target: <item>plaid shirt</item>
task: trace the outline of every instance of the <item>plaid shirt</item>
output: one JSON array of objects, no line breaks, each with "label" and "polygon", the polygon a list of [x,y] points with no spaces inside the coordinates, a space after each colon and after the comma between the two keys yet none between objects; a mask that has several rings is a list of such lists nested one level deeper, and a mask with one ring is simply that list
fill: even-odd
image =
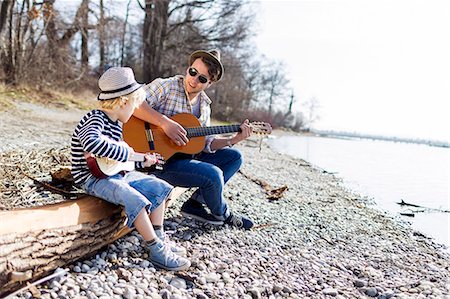
[{"label": "plaid shirt", "polygon": [[[143,87],[146,93],[146,101],[148,105],[160,113],[170,117],[176,114],[183,113],[192,113],[192,106],[187,96],[184,85],[184,77],[180,75],[168,78],[158,78]],[[202,90],[197,96],[200,103],[200,115],[199,120],[202,126],[210,126],[210,122],[211,110],[210,106],[212,102],[206,93]],[[210,149],[211,143],[215,138],[207,135],[206,140],[205,152],[215,152]]]}]

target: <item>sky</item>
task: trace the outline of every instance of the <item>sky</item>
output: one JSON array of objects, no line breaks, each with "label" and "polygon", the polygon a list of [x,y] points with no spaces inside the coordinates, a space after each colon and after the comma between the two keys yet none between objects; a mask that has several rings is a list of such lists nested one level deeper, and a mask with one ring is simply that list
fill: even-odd
[{"label": "sky", "polygon": [[283,61],[288,66],[286,70],[296,97],[295,109],[301,111],[301,104],[314,96],[318,101],[320,120],[313,125],[314,129],[344,131],[400,137],[450,141],[450,1],[446,0],[310,0],[272,1],[262,0],[259,6],[256,44],[260,52],[271,59]]}]

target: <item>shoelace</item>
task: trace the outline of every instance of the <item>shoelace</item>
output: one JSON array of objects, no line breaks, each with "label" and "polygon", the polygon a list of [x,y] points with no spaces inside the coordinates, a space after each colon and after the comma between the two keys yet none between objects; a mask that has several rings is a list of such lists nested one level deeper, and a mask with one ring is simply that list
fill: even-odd
[{"label": "shoelace", "polygon": [[174,261],[178,261],[179,257],[170,250],[170,247],[169,247],[164,244],[162,247],[162,248],[164,259],[165,264],[167,265],[169,260]]},{"label": "shoelace", "polygon": [[177,250],[178,250],[178,247],[175,242],[168,237],[166,233],[164,233],[164,237],[163,240],[161,240],[164,244],[168,246],[169,250],[171,248],[173,248]]}]

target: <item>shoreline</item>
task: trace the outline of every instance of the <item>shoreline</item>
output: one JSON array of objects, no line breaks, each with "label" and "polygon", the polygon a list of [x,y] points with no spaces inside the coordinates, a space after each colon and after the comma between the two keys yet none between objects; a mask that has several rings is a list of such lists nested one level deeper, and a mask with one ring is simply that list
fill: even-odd
[{"label": "shoreline", "polygon": [[[381,158],[374,157],[372,163],[378,165],[370,170],[375,173],[386,173],[389,167],[393,167],[396,174],[405,169],[406,161],[387,165],[385,161],[392,157],[396,162],[402,161],[403,155],[407,155],[409,150],[413,151],[422,147],[422,152],[431,155],[438,153],[441,163],[445,162],[444,153],[449,153],[442,149],[423,147],[418,144],[405,145],[385,144],[367,140],[340,141],[319,137],[315,139],[311,139],[306,136],[296,134],[282,135],[268,141],[275,150],[301,159],[306,157],[309,162],[324,171],[331,172],[342,178],[346,187],[362,195],[369,197],[377,209],[389,212],[393,217],[398,218],[417,230],[435,239],[437,243],[447,246],[447,250],[450,254],[450,245],[448,239],[448,230],[444,224],[448,223],[447,192],[444,193],[445,180],[435,181],[436,177],[432,176],[438,171],[443,171],[442,167],[422,167],[429,164],[423,162],[421,166],[416,166],[416,172],[406,173],[404,178],[388,182],[386,178],[382,178],[373,184],[372,180],[376,179],[375,175],[366,176],[357,169],[367,168],[370,163],[363,161],[357,150],[353,151],[353,147],[362,150],[358,144],[366,144],[382,150],[392,150],[392,156],[385,155]],[[441,187],[440,193],[433,189],[426,191],[430,186],[425,183],[417,187],[411,183],[423,180],[426,175],[427,171],[434,171],[426,177]],[[428,191],[434,199],[441,199],[435,200],[419,201]],[[327,158],[334,149],[338,154],[332,160]],[[348,146],[351,154],[343,155],[343,150]],[[396,155],[399,148],[405,150],[404,154]],[[413,206],[401,205],[404,200]],[[309,144],[311,153],[305,151]],[[353,163],[360,166],[353,170]],[[335,148],[331,150],[327,150],[333,144]],[[369,149],[367,153],[376,154],[376,150],[371,153]],[[312,154],[317,152],[321,154]],[[422,193],[418,192],[418,188]]]},{"label": "shoreline", "polygon": [[[258,139],[252,139],[236,146],[242,151],[245,161],[240,173],[231,179],[223,194],[234,211],[244,213],[256,220],[257,228],[247,232],[227,227],[218,228],[182,218],[179,214],[179,208],[192,191],[185,192],[166,213],[165,227],[174,241],[185,247],[192,262],[191,268],[181,274],[155,269],[146,259],[146,253],[140,244],[142,240],[136,232],[127,235],[90,258],[68,265],[68,274],[37,287],[43,298],[65,297],[98,298],[323,298],[425,298],[446,298],[450,293],[449,254],[430,239],[414,231],[387,214],[372,207],[367,199],[345,188],[339,178],[303,160],[276,153],[264,142],[260,153]],[[68,145],[70,135],[64,135],[72,125],[70,121],[48,132],[46,140],[55,146]],[[289,188],[281,199],[269,201],[263,189],[243,174],[265,181],[275,189],[286,184]],[[40,132],[33,147],[44,146],[41,125],[22,131],[18,138],[31,137]],[[18,144],[22,142],[12,135],[2,137]],[[24,292],[17,298],[28,298],[32,293]],[[11,118],[11,129],[15,121]]]}]

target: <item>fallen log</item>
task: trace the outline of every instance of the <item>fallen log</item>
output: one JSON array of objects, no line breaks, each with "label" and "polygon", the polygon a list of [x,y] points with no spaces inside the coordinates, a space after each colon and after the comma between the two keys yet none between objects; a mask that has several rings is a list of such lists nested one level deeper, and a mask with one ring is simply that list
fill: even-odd
[{"label": "fallen log", "polygon": [[[98,250],[130,232],[129,228],[124,225],[125,218],[121,207],[112,204],[92,196],[85,197],[60,203],[37,207],[7,211],[0,211],[0,296],[5,295],[23,286],[25,282],[35,280],[51,272],[57,268],[62,267],[79,259],[94,254]],[[171,199],[168,204],[183,193],[187,189],[181,188],[175,188],[171,195]]]}]

